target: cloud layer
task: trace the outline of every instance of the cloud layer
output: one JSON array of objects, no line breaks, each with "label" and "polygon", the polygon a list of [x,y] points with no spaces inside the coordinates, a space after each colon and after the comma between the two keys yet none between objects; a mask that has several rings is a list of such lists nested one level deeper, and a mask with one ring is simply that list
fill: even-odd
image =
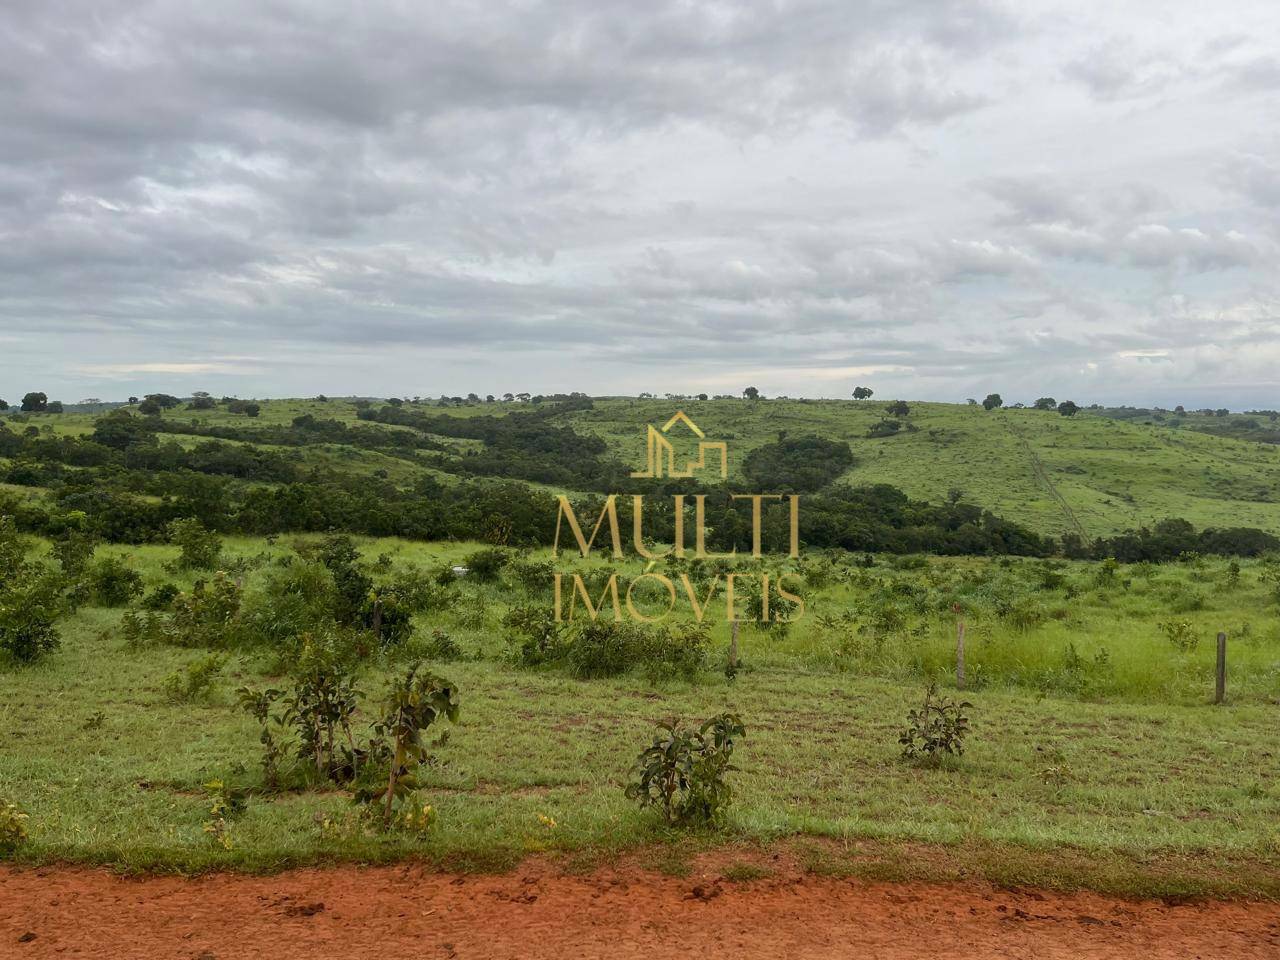
[{"label": "cloud layer", "polygon": [[1173,4],[1156,23],[1110,5],[787,0],[753,3],[296,4],[282,1],[202,4],[28,1],[7,4],[0,40],[0,397],[38,388],[65,398],[198,389],[245,394],[737,390],[750,381],[768,393],[846,396],[856,380],[902,396],[955,399],[991,390],[1024,400],[1046,393],[1102,401],[1280,407],[1280,137],[1280,14],[1265,4]]}]

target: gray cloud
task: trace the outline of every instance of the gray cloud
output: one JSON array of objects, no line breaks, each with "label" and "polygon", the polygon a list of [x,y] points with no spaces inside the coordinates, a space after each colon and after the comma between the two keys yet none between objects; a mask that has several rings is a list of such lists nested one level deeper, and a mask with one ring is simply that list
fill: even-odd
[{"label": "gray cloud", "polygon": [[1047,5],[1033,16],[1017,4],[873,0],[643,5],[593,0],[521,4],[110,3],[10,2],[0,41],[0,396],[37,388],[72,396],[202,388],[245,393],[692,389],[749,374],[768,392],[845,394],[870,369],[885,392],[957,398],[981,389],[1174,403],[1180,377],[1251,385],[1222,400],[1274,405],[1279,170],[1255,119],[1277,90],[1272,55],[1279,18],[1251,6],[1208,14],[1188,2],[1157,25],[1110,6]]}]

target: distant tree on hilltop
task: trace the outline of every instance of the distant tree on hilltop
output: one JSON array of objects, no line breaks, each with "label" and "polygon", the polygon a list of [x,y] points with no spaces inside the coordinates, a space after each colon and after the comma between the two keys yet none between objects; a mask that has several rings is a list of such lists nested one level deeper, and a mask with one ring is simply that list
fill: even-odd
[{"label": "distant tree on hilltop", "polygon": [[998,393],[991,393],[982,402],[983,408],[989,411],[1003,406],[1003,401],[1001,397]]},{"label": "distant tree on hilltop", "polygon": [[859,400],[869,399],[873,396],[874,392],[871,388],[863,386],[857,386],[854,390],[852,395],[854,399]]}]

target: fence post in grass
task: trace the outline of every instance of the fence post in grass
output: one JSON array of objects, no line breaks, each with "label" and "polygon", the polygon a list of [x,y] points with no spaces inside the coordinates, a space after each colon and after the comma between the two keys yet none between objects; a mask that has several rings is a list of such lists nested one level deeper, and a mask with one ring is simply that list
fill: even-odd
[{"label": "fence post in grass", "polygon": [[736,671],[738,664],[738,647],[739,623],[736,619],[731,622],[731,639],[729,651],[729,666],[730,670]]},{"label": "fence post in grass", "polygon": [[[957,621],[956,671],[957,688],[961,690],[965,689],[965,664],[964,660],[965,626],[963,618],[958,616]],[[957,605],[956,611],[958,615],[959,610]]]},{"label": "fence post in grass", "polygon": [[1217,653],[1214,703],[1219,705],[1225,703],[1226,673],[1226,655],[1227,633],[1219,632],[1217,636]]}]

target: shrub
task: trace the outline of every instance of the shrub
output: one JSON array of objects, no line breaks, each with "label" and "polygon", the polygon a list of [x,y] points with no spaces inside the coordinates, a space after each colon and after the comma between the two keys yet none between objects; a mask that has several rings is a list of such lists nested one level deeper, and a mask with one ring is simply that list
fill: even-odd
[{"label": "shrub", "polygon": [[16,804],[5,800],[0,800],[0,854],[11,855],[21,846],[27,842],[28,836],[26,825],[29,818]]},{"label": "shrub", "polygon": [[167,676],[162,682],[162,689],[167,700],[176,703],[192,702],[206,697],[210,691],[213,683],[226,663],[226,657],[216,654],[210,654]]},{"label": "shrub", "polygon": [[1159,628],[1171,645],[1183,652],[1193,651],[1198,645],[1199,639],[1191,622],[1187,620],[1171,620],[1159,622]]},{"label": "shrub", "polygon": [[0,651],[20,662],[31,662],[57,647],[61,641],[55,623],[67,610],[69,598],[65,595],[66,581],[48,566],[27,560],[28,542],[18,534],[13,517],[0,517]]},{"label": "shrub", "polygon": [[732,790],[725,775],[735,768],[730,764],[736,739],[745,736],[745,728],[737,714],[725,713],[707,720],[695,731],[685,728],[676,718],[659,724],[661,731],[637,759],[634,781],[627,786],[625,794],[642,808],[658,806],[669,824],[710,825],[720,821],[732,799]]},{"label": "shrub", "polygon": [[187,647],[228,647],[238,642],[242,635],[240,612],[243,592],[240,584],[219,571],[211,583],[197,582],[191,592],[178,594],[171,603],[168,614],[149,610],[141,617],[130,611],[121,618],[121,631],[127,644],[133,646],[155,643]]},{"label": "shrub", "polygon": [[644,628],[636,624],[601,620],[583,620],[573,627],[566,653],[566,661],[571,673],[581,679],[608,677],[624,673],[640,660],[640,651],[645,644]]},{"label": "shrub", "polygon": [[643,631],[645,639],[639,658],[645,675],[651,680],[677,677],[692,680],[706,668],[710,641],[709,630],[705,624],[677,622],[663,627],[654,627]]},{"label": "shrub", "polygon": [[502,621],[507,631],[508,642],[514,646],[514,659],[522,666],[535,666],[560,660],[564,656],[567,631],[563,622],[557,622],[551,609],[543,605],[528,604],[512,607]]},{"label": "shrub", "polygon": [[502,568],[510,562],[510,551],[494,547],[480,550],[470,554],[462,561],[462,565],[467,568],[468,576],[482,583],[496,582],[500,577]]},{"label": "shrub", "polygon": [[342,782],[358,775],[361,758],[354,745],[351,723],[357,704],[356,672],[357,659],[350,635],[334,632],[304,637],[294,671],[294,688],[284,699],[283,721],[292,725],[297,735],[299,759],[310,764],[316,777]]},{"label": "shrub", "polygon": [[675,677],[693,679],[706,668],[710,641],[707,626],[681,622],[658,625],[586,619],[569,623],[556,621],[551,610],[540,605],[522,605],[512,609],[504,619],[516,663],[525,666],[554,665],[562,667],[579,679],[613,677],[638,668],[651,680]]},{"label": "shrub", "polygon": [[213,780],[204,785],[210,800],[209,811],[212,818],[203,825],[204,833],[225,849],[230,850],[233,845],[228,821],[240,815],[245,810],[247,803],[247,791],[229,788],[220,780]]},{"label": "shrub", "polygon": [[88,569],[88,579],[93,598],[98,605],[106,607],[118,607],[125,606],[143,593],[143,581],[141,576],[126,565],[124,561],[116,557],[105,557],[92,563]]},{"label": "shrub", "polygon": [[172,521],[168,528],[169,542],[180,548],[180,555],[176,563],[177,569],[196,570],[214,570],[220,565],[222,544],[217,534],[206,529],[200,520],[193,518]]},{"label": "shrub", "polygon": [[92,559],[96,546],[94,538],[80,532],[72,530],[55,540],[52,545],[51,553],[58,562],[64,574],[71,579],[81,576]]},{"label": "shrub", "polygon": [[556,565],[550,560],[537,560],[527,557],[519,557],[509,562],[508,569],[511,578],[528,593],[540,592],[545,593],[549,592],[552,586]]},{"label": "shrub", "polygon": [[965,740],[969,731],[969,722],[963,712],[973,705],[967,701],[956,702],[948,698],[937,696],[936,683],[929,683],[921,709],[909,711],[907,727],[899,737],[903,759],[938,760],[943,754],[959,756],[963,754]]},{"label": "shrub", "polygon": [[426,659],[442,661],[452,661],[462,659],[463,653],[456,641],[445,631],[438,629],[433,629],[428,641],[421,646],[421,653]]},{"label": "shrub", "polygon": [[291,650],[302,635],[323,630],[334,626],[337,594],[333,577],[327,567],[319,561],[290,558],[287,564],[270,569],[258,585],[246,596],[241,617],[243,634],[249,642],[260,643],[281,651]]},{"label": "shrub", "polygon": [[140,606],[145,610],[155,612],[161,612],[170,610],[174,602],[181,593],[179,587],[171,582],[167,582],[156,587],[144,597]]},{"label": "shrub", "polygon": [[428,758],[427,744],[423,740],[423,733],[440,717],[456,723],[459,707],[459,700],[456,688],[446,680],[427,672],[420,672],[420,664],[414,664],[392,687],[383,719],[375,725],[375,738],[384,738],[390,747],[390,762],[386,788],[382,798],[384,823],[391,824],[395,800],[405,798],[418,788],[417,770]]},{"label": "shrub", "polygon": [[421,569],[415,567],[399,571],[391,577],[390,588],[397,596],[402,607],[410,613],[418,613],[447,608],[457,595],[454,585],[457,579],[449,568],[449,578],[443,583],[436,577]]}]

